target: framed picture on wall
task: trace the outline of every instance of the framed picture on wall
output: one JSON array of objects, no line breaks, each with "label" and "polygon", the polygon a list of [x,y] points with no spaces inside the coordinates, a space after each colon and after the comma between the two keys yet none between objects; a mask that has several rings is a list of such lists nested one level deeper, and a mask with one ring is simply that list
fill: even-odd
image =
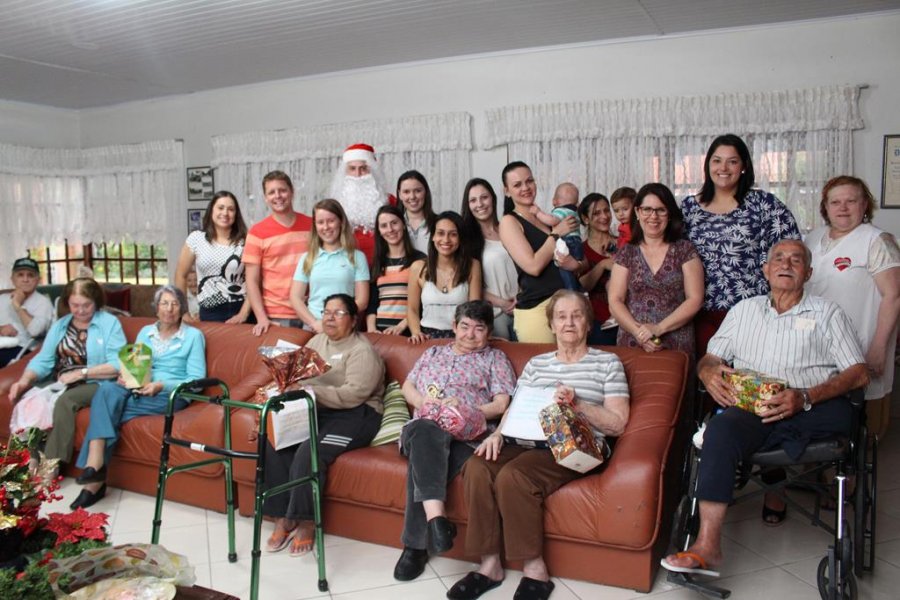
[{"label": "framed picture on wall", "polygon": [[198,231],[202,229],[202,222],[204,209],[187,209],[187,216],[188,232],[189,234],[194,231]]},{"label": "framed picture on wall", "polygon": [[208,201],[212,199],[214,191],[214,179],[212,167],[207,166],[193,167],[187,168],[188,201]]},{"label": "framed picture on wall", "polygon": [[887,208],[900,209],[900,134],[884,135],[883,174],[881,205],[882,208]]}]

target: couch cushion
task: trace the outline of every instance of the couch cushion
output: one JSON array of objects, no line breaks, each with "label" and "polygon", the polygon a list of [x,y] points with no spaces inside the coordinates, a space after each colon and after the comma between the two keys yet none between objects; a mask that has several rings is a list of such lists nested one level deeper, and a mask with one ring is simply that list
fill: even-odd
[{"label": "couch cushion", "polygon": [[349,502],[380,507],[402,513],[405,506],[405,484],[407,473],[407,460],[401,456],[397,445],[389,444],[380,446],[363,448],[343,453],[329,469],[326,488],[326,496]]},{"label": "couch cushion", "polygon": [[400,388],[400,384],[394,380],[386,386],[383,401],[383,411],[380,429],[369,446],[377,446],[391,443],[395,443],[399,440],[402,428],[410,419],[409,408]]}]

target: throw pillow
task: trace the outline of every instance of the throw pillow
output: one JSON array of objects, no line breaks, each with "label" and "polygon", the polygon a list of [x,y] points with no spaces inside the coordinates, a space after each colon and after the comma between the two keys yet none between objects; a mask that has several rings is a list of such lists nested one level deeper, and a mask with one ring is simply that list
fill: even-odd
[{"label": "throw pillow", "polygon": [[380,429],[369,446],[376,446],[391,443],[395,443],[399,440],[402,428],[410,419],[409,409],[401,390],[400,384],[396,381],[391,381],[386,387],[383,402],[383,415]]}]

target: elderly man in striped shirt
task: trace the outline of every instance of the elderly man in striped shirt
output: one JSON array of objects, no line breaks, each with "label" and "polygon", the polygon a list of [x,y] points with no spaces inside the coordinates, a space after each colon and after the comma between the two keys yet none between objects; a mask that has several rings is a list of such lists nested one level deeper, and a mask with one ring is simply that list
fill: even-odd
[{"label": "elderly man in striped shirt", "polygon": [[[705,432],[697,490],[701,522],[697,540],[688,550],[662,559],[662,566],[669,570],[718,576],[713,567],[722,562],[721,529],[727,506],[732,500],[735,471],[739,463],[757,451],[781,447],[793,458],[799,457],[810,440],[835,434],[848,433],[851,421],[851,408],[847,395],[851,390],[867,385],[866,362],[849,319],[835,303],[819,297],[805,295],[803,288],[812,273],[810,252],[799,240],[782,240],[771,247],[763,271],[771,290],[770,294],[746,299],[733,307],[708,346],[708,353],[698,362],[698,374],[714,401],[726,409],[711,420]],[[789,388],[775,395],[760,416],[736,407],[736,391],[722,376],[737,369],[749,369],[788,381]],[[767,495],[763,518],[765,525],[776,525],[783,522],[785,507],[778,497]]]}]

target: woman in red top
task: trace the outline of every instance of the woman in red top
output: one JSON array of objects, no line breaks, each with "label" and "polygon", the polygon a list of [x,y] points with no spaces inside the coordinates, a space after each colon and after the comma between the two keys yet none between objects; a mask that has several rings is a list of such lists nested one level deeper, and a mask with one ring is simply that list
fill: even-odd
[{"label": "woman in red top", "polygon": [[614,260],[613,256],[616,250],[616,239],[610,232],[612,216],[609,200],[603,195],[596,192],[586,195],[578,207],[582,223],[587,227],[587,235],[583,244],[585,257],[590,266],[589,270],[579,278],[583,289],[588,290],[595,319],[588,338],[588,343],[594,345],[615,345],[618,328],[615,324],[602,330],[601,326],[610,319],[610,314],[606,288]]}]

